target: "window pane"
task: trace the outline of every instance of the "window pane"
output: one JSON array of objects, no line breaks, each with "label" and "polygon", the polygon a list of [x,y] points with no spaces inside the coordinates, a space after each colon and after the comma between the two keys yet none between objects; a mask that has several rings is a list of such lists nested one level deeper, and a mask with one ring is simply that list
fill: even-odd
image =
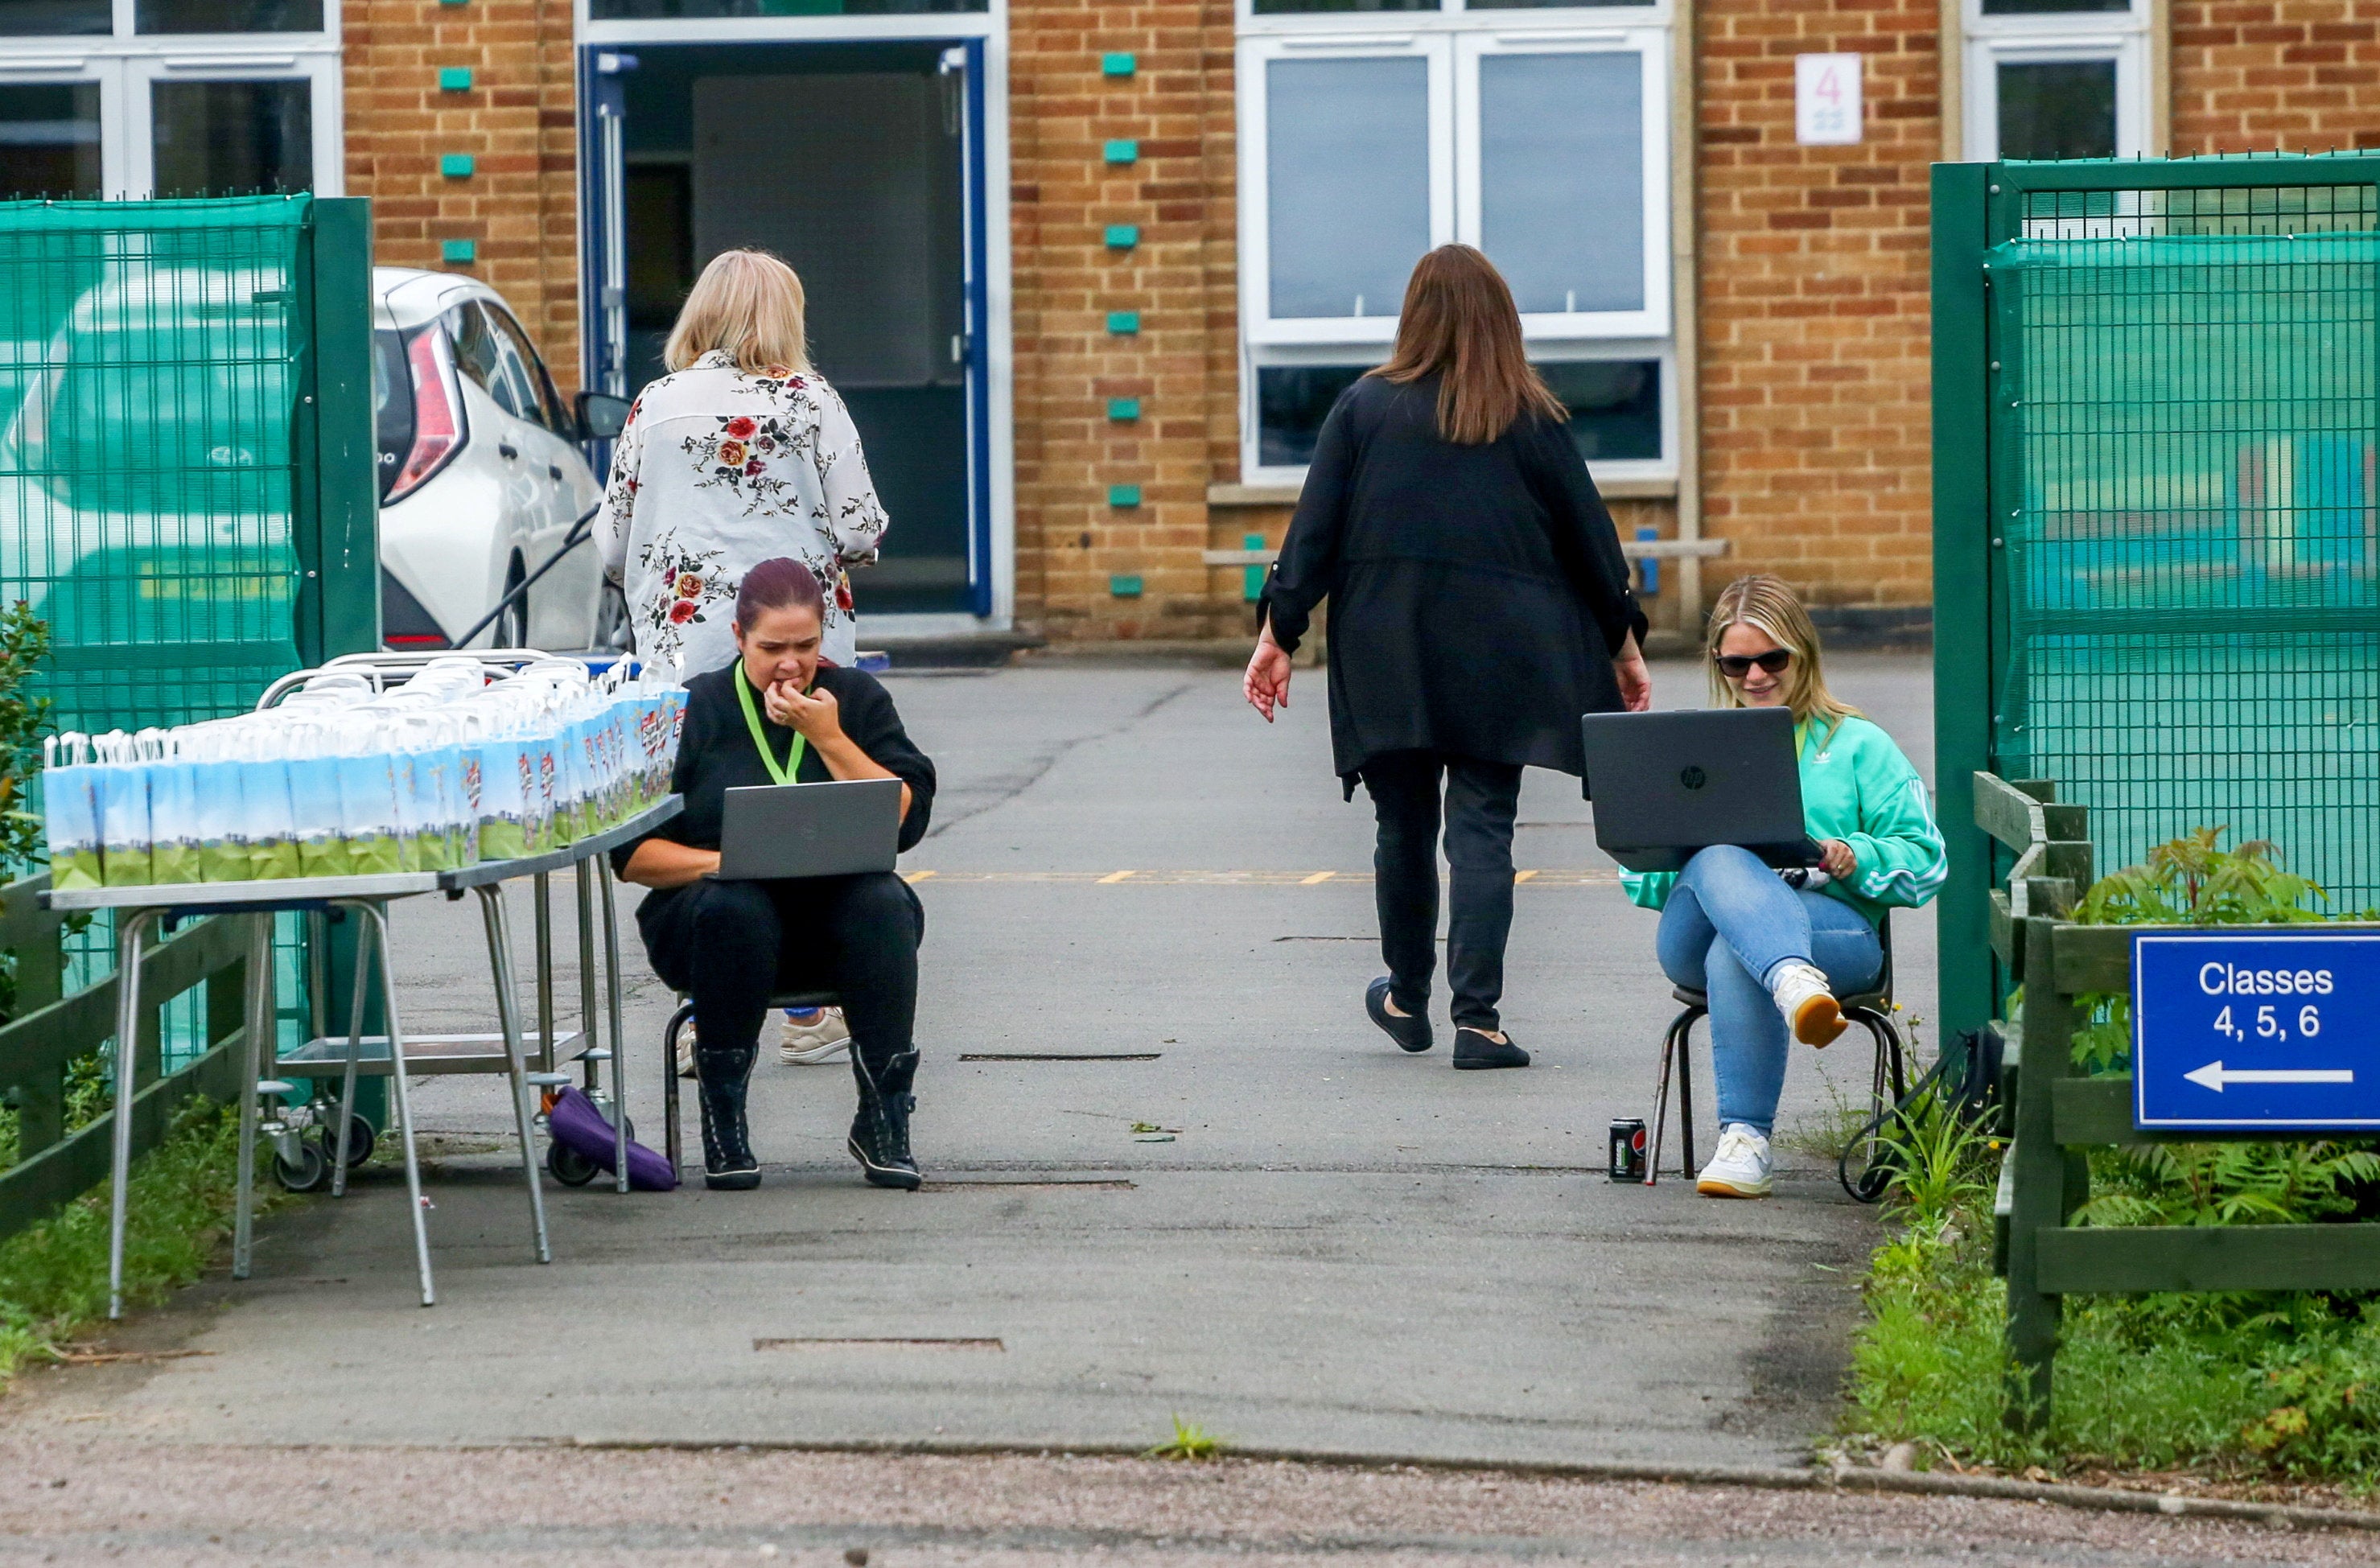
[{"label": "window pane", "polygon": [[1537,367],[1551,389],[1572,412],[1570,432],[1583,457],[1588,460],[1658,459],[1662,456],[1658,360],[1547,363]]},{"label": "window pane", "polygon": [[457,366],[465,377],[479,385],[504,412],[518,417],[528,417],[506,365],[508,358],[498,332],[477,302],[467,302],[451,309],[445,316]]},{"label": "window pane", "polygon": [[1258,432],[1257,464],[1264,467],[1304,467],[1311,461],[1319,429],[1340,395],[1364,374],[1369,366],[1261,367],[1257,371]]},{"label": "window pane", "polygon": [[[1540,363],[1537,368],[1550,388],[1571,411],[1570,432],[1583,457],[1591,462],[1627,459],[1658,460],[1663,456],[1658,360]],[[1371,367],[1336,364],[1330,366],[1262,367],[1257,370],[1258,465],[1269,468],[1297,468],[1310,464],[1320,428],[1338,397]]]},{"label": "window pane", "polygon": [[1256,15],[1276,15],[1327,13],[1435,11],[1442,9],[1440,0],[1252,0],[1252,12]]},{"label": "window pane", "polygon": [[321,31],[323,28],[323,0],[138,0],[135,27],[139,33],[228,33],[287,31]]},{"label": "window pane", "polygon": [[0,0],[0,36],[79,35],[107,35],[113,30],[111,0]]},{"label": "window pane", "polygon": [[2117,151],[2116,122],[2117,63],[2111,60],[2043,63],[2003,63],[1998,67],[2000,159],[2113,158]]},{"label": "window pane", "polygon": [[1270,60],[1267,72],[1269,216],[1270,310],[1274,318],[1395,317],[1411,268],[1430,247],[1428,82],[1425,59]]},{"label": "window pane", "polygon": [[751,18],[813,16],[979,13],[989,11],[990,0],[590,0],[589,19]]},{"label": "window pane", "polygon": [[1503,273],[1523,312],[1637,310],[1645,308],[1642,56],[1633,54],[1487,55],[1480,60],[1482,247]]},{"label": "window pane", "polygon": [[0,86],[0,195],[30,197],[96,197],[102,194],[100,89],[97,83]]},{"label": "window pane", "polygon": [[2097,14],[2128,12],[2131,7],[2130,0],[1981,0],[1981,12],[1986,16],[2070,13]]},{"label": "window pane", "polygon": [[152,89],[154,187],[160,196],[298,191],[310,188],[313,175],[310,84],[302,80],[161,82]]}]

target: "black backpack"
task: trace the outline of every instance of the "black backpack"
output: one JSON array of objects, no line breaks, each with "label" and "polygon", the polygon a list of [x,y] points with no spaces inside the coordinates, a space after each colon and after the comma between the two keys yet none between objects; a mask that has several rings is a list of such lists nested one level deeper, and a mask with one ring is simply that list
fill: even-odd
[{"label": "black backpack", "polygon": [[[1899,1151],[1884,1135],[1905,1124],[1925,1098],[1933,1096],[1961,1120],[1978,1127],[1997,1120],[2002,1052],[1999,1037],[1987,1031],[1966,1030],[1954,1038],[1934,1065],[1891,1106],[1864,1124],[1838,1158],[1839,1178],[1845,1191],[1860,1203],[1876,1203],[1885,1193],[1898,1166]],[[1874,1150],[1865,1165],[1854,1174],[1851,1165],[1853,1151],[1864,1148]]]}]

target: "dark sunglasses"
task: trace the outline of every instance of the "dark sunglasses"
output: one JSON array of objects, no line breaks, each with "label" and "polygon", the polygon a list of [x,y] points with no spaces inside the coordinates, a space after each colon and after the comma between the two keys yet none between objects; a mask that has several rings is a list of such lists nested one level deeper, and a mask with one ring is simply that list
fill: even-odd
[{"label": "dark sunglasses", "polygon": [[1755,656],[1724,655],[1716,657],[1715,662],[1722,674],[1730,679],[1740,680],[1745,677],[1755,664],[1764,672],[1772,675],[1780,674],[1788,668],[1793,656],[1791,650],[1779,648]]}]

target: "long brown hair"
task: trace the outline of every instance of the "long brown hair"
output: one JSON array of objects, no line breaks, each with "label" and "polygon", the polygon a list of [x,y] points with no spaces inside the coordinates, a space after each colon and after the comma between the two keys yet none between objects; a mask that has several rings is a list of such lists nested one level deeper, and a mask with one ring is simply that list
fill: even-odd
[{"label": "long brown hair", "polygon": [[1461,445],[1496,442],[1524,412],[1534,412],[1557,423],[1568,420],[1568,411],[1528,361],[1516,306],[1505,280],[1483,253],[1469,246],[1451,243],[1429,251],[1415,264],[1405,294],[1391,359],[1368,373],[1402,385],[1443,371],[1436,412],[1440,437]]}]

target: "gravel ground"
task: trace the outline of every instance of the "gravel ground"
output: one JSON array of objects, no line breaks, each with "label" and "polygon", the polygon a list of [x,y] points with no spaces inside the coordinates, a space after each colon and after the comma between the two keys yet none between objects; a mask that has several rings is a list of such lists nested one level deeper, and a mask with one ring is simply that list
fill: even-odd
[{"label": "gravel ground", "polygon": [[1743,1563],[2039,1564],[2367,1563],[2380,1558],[2375,1538],[1983,1501],[1586,1482],[1475,1473],[1360,1469],[1226,1460],[1196,1465],[1111,1459],[895,1457],[780,1452],[264,1448],[40,1439],[0,1437],[0,1562],[206,1564],[270,1562],[495,1564],[567,1561],[575,1565],[775,1562],[903,1568],[946,1564],[1261,1563],[1327,1561],[1350,1565],[1624,1560],[1633,1565]]}]

